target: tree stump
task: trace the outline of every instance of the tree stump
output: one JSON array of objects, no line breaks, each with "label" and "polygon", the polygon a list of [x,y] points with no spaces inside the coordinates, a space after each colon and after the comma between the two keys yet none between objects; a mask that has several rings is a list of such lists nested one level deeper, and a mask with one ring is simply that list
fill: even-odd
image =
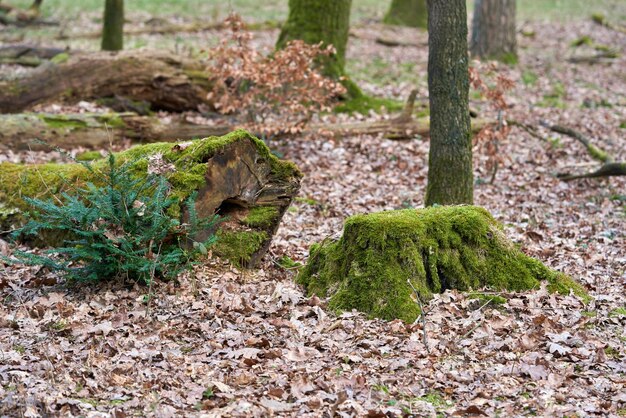
[{"label": "tree stump", "polygon": [[[146,176],[148,171],[161,170],[171,185],[171,194],[179,200],[178,212],[171,214],[185,219],[184,201],[193,193],[197,193],[196,209],[198,217],[211,217],[217,213],[224,218],[217,231],[201,231],[195,239],[203,241],[211,234],[217,233],[218,241],[213,251],[239,265],[253,268],[265,253],[284,213],[299,189],[301,175],[295,164],[277,159],[262,141],[240,129],[221,137],[211,137],[199,140],[180,143],[157,143],[138,146],[117,154],[116,159],[119,163],[130,162],[138,176]],[[76,187],[91,182],[98,184],[97,172],[107,164],[106,160],[91,162],[91,170],[82,164],[45,164],[27,165],[7,163],[0,164],[0,231],[7,231],[20,225],[25,221],[24,212],[29,210],[29,206],[22,198],[59,198],[63,192],[71,193]]]},{"label": "tree stump", "polygon": [[502,228],[484,208],[471,206],[443,206],[423,209],[401,210],[354,216],[346,221],[343,235],[338,241],[328,240],[312,246],[308,263],[297,278],[297,282],[303,285],[309,293],[330,298],[330,307],[336,310],[356,309],[374,317],[390,320],[398,318],[412,323],[421,312],[415,297],[417,292],[421,301],[427,301],[432,295],[450,289],[466,291],[485,287],[497,290],[522,290],[538,288],[541,281],[547,281],[549,290],[568,293],[572,290],[583,297],[587,297],[582,287],[567,276],[549,269],[539,261],[524,254],[503,235]]},{"label": "tree stump", "polygon": [[210,87],[204,66],[200,62],[169,54],[155,53],[140,53],[130,52],[83,54],[72,55],[66,54],[57,55],[49,65],[41,66],[24,78],[0,82],[0,113],[18,113],[38,104],[63,101],[70,102],[117,96],[121,96],[132,100],[149,102],[154,110],[180,111],[197,109],[201,105],[210,105],[207,97]]}]

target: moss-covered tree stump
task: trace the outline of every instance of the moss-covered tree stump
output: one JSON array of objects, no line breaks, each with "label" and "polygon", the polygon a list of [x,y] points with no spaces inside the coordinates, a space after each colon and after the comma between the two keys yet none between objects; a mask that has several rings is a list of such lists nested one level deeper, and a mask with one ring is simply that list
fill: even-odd
[{"label": "moss-covered tree stump", "polygon": [[527,256],[505,237],[500,226],[485,209],[473,206],[443,206],[416,210],[401,210],[354,216],[346,220],[343,236],[337,241],[328,240],[312,246],[308,263],[296,279],[309,293],[330,298],[330,307],[337,310],[357,309],[371,316],[390,320],[397,318],[410,322],[414,321],[420,312],[413,288],[418,292],[422,301],[428,300],[432,295],[449,289],[468,290],[484,288],[517,291],[538,288],[541,281],[547,281],[549,290],[566,293],[572,290],[581,296],[586,294],[581,286],[564,274],[553,271],[537,260]]},{"label": "moss-covered tree stump", "polygon": [[[265,144],[245,131],[239,130],[226,135],[181,143],[157,143],[138,146],[117,154],[116,161],[133,163],[132,170],[139,176],[147,176],[148,171],[158,170],[166,176],[172,188],[172,195],[181,202],[170,215],[185,218],[184,202],[193,192],[197,193],[196,208],[198,217],[209,217],[216,213],[225,218],[217,231],[218,241],[213,251],[239,265],[253,267],[266,251],[284,213],[299,189],[301,175],[296,166],[289,162],[281,161],[273,155]],[[71,193],[74,188],[89,182],[98,183],[97,172],[108,164],[106,159],[91,162],[92,170],[81,164],[26,164],[0,163],[0,231],[7,231],[21,225],[25,219],[24,213],[30,209],[23,197],[44,199],[59,195],[63,192]],[[197,239],[203,240],[216,231],[206,231],[200,233]]]}]

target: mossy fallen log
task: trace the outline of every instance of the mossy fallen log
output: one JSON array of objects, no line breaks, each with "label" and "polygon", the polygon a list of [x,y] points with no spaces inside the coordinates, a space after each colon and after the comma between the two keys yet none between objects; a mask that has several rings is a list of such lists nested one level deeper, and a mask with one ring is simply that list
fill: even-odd
[{"label": "mossy fallen log", "polygon": [[[172,195],[180,200],[180,206],[170,215],[185,218],[184,201],[192,193],[197,192],[196,207],[197,215],[201,217],[212,216],[216,213],[225,218],[217,232],[218,242],[214,248],[214,252],[229,259],[240,266],[253,267],[267,250],[283,214],[298,191],[301,175],[296,166],[276,158],[263,142],[245,131],[239,130],[221,137],[213,137],[181,143],[157,143],[138,146],[117,154],[115,159],[119,162],[132,162],[132,169],[139,176],[146,176],[149,170],[163,170],[172,188]],[[75,188],[88,182],[98,183],[98,177],[94,174],[107,165],[106,159],[91,162],[91,170],[82,164],[45,164],[29,165],[6,163],[0,163],[0,231],[8,231],[23,224],[29,206],[23,199],[27,197],[43,199],[53,198],[63,192],[71,193]],[[203,241],[216,231],[203,231],[196,238]]]},{"label": "mossy fallen log", "polygon": [[547,281],[549,291],[565,293],[571,291],[586,298],[582,287],[564,274],[553,271],[539,261],[524,254],[503,235],[502,228],[484,208],[470,206],[444,206],[422,209],[400,210],[353,216],[346,221],[343,236],[337,241],[327,240],[311,247],[309,261],[297,277],[297,282],[305,286],[308,293],[330,298],[330,307],[337,310],[357,309],[371,316],[390,320],[397,318],[410,322],[414,321],[420,313],[419,305],[415,300],[414,288],[423,302],[434,294],[450,289],[466,291],[484,288],[518,291],[539,288],[541,281]]},{"label": "mossy fallen log", "polygon": [[107,148],[125,138],[138,142],[155,142],[193,139],[225,134],[233,130],[230,126],[208,126],[189,123],[178,117],[173,117],[167,122],[152,116],[140,116],[134,113],[127,112],[123,113],[97,113],[58,114],[40,113],[8,114],[0,115],[0,149],[23,150],[37,150],[58,147],[65,149],[74,147]]},{"label": "mossy fallen log", "polygon": [[19,113],[38,104],[54,102],[75,102],[115,96],[121,96],[132,100],[149,102],[154,110],[159,109],[174,111],[195,110],[201,105],[210,105],[207,98],[210,88],[204,65],[199,61],[164,53],[128,51],[112,53],[107,52],[57,55],[48,65],[41,66],[25,77],[0,82],[0,113]]}]

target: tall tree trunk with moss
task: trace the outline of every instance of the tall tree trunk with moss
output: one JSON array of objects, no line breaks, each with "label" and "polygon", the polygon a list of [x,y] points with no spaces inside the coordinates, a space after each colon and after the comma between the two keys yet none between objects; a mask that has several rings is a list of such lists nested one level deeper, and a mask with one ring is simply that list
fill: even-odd
[{"label": "tall tree trunk with moss", "polygon": [[[316,44],[321,42],[325,45],[333,45],[337,52],[321,62],[324,75],[336,79],[345,76],[345,56],[349,34],[350,12],[352,0],[289,0],[289,17],[283,26],[276,45],[278,49],[282,48],[290,41],[299,39],[309,44]],[[347,81],[345,84],[348,89],[348,95],[352,97],[362,94],[355,84]]]},{"label": "tall tree trunk with moss", "polygon": [[402,26],[417,27],[426,29],[428,24],[427,13],[427,0],[393,0],[388,11],[384,18],[384,23]]},{"label": "tall tree trunk with moss", "polygon": [[469,90],[469,82],[467,40],[468,33],[466,4],[465,0],[428,0],[429,38],[428,78],[431,125],[428,182],[426,197],[426,205],[473,204],[473,178],[471,137],[468,94]]},{"label": "tall tree trunk with moss", "polygon": [[106,0],[105,5],[101,49],[107,51],[117,51],[123,49],[123,36],[124,14],[124,0]]},{"label": "tall tree trunk with moss", "polygon": [[472,56],[487,59],[492,59],[511,64],[517,62],[516,23],[516,0],[476,0],[472,24],[472,33],[470,45],[470,49]]}]

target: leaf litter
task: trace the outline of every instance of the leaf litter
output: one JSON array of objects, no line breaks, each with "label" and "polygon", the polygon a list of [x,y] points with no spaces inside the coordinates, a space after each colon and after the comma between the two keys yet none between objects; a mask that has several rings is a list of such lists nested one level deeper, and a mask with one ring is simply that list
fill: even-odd
[{"label": "leaf litter", "polygon": [[[617,416],[626,412],[626,244],[624,234],[624,178],[560,182],[553,173],[591,161],[580,145],[566,137],[560,138],[539,127],[543,141],[516,127],[500,146],[508,158],[490,185],[483,155],[475,155],[476,203],[489,208],[526,252],[580,280],[595,298],[586,304],[575,296],[551,295],[543,288],[523,293],[497,293],[507,301],[499,305],[452,291],[437,296],[424,308],[428,350],[424,346],[422,323],[409,324],[368,319],[356,312],[332,313],[318,297],[309,298],[292,282],[294,271],[279,268],[274,261],[285,255],[304,263],[311,243],[340,233],[344,219],[354,213],[422,206],[427,174],[428,142],[420,138],[401,142],[366,136],[335,139],[310,137],[288,142],[273,141],[271,146],[299,165],[305,174],[301,195],[286,214],[264,265],[257,271],[239,271],[216,259],[171,283],[157,283],[146,314],[147,288],[120,283],[66,287],[52,272],[31,267],[0,268],[0,349],[0,414],[10,416],[184,416],[471,416],[554,415]],[[626,61],[622,56],[612,63],[593,66],[565,63],[569,51],[562,49],[581,33],[593,33],[597,41],[626,46],[626,37],[586,23],[564,25],[532,24],[537,37],[521,40],[521,69],[505,69],[519,83],[510,95],[510,117],[537,126],[540,119],[567,125],[586,133],[617,160],[626,158],[624,133],[626,85],[618,81]],[[351,39],[351,60],[378,53],[391,61],[412,60],[417,73],[426,74],[426,54],[414,47],[385,48],[366,36]],[[405,88],[362,83],[366,91],[401,96]],[[0,160],[65,158],[37,152],[26,155],[4,152]],[[542,102],[558,85],[564,106],[545,106]],[[530,70],[537,76],[533,85],[521,81]],[[489,109],[476,100],[472,103],[488,116]],[[327,115],[325,121],[347,117]],[[425,92],[424,79],[417,87]]]}]

